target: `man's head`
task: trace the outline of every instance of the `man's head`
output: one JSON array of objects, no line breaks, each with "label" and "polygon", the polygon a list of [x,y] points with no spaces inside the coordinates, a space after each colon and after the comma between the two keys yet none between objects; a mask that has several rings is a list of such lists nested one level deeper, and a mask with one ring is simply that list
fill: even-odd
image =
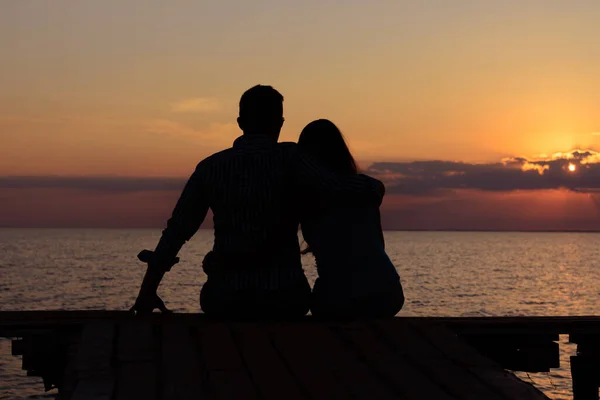
[{"label": "man's head", "polygon": [[257,85],[245,91],[240,100],[239,109],[238,125],[245,135],[258,134],[268,135],[274,137],[277,141],[284,121],[283,114],[283,96],[271,86]]}]

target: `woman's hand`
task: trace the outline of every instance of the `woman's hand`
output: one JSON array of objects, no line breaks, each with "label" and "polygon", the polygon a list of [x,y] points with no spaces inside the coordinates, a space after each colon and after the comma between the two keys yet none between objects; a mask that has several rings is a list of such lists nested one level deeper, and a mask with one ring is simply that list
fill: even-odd
[{"label": "woman's hand", "polygon": [[131,311],[136,313],[136,315],[147,315],[152,313],[154,309],[159,309],[163,313],[172,313],[172,311],[167,308],[162,300],[155,291],[140,291],[135,303],[130,310]]}]

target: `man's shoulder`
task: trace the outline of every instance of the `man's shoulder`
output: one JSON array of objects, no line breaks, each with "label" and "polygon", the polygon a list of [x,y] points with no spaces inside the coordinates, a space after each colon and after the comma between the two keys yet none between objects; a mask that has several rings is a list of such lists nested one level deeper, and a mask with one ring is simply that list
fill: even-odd
[{"label": "man's shoulder", "polygon": [[208,168],[212,166],[216,163],[221,162],[229,158],[233,155],[232,148],[228,148],[215,153],[205,158],[198,163],[197,168],[198,169]]},{"label": "man's shoulder", "polygon": [[212,154],[200,162],[202,163],[209,163],[217,161],[231,157],[234,153],[233,148],[229,148],[222,150]]},{"label": "man's shoulder", "polygon": [[[197,168],[200,169],[205,169],[210,168],[225,162],[229,162],[231,159],[236,157],[240,155],[238,151],[232,147],[220,151],[213,154],[207,157],[198,163]],[[288,155],[294,154],[298,152],[298,148],[297,143],[293,142],[278,142],[274,148],[275,149],[285,152]]]},{"label": "man's shoulder", "polygon": [[288,148],[293,149],[297,148],[297,143],[295,142],[279,142],[276,144],[282,148]]},{"label": "man's shoulder", "polygon": [[279,150],[289,155],[291,154],[295,154],[299,152],[299,148],[296,142],[278,142],[277,145]]}]

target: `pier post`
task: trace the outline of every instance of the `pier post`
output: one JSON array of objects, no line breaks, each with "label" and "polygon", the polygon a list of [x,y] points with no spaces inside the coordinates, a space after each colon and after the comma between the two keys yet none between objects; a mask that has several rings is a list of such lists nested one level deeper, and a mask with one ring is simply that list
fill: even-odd
[{"label": "pier post", "polygon": [[574,400],[599,400],[600,372],[600,336],[594,335],[572,334],[570,337],[570,342],[577,343],[577,355],[570,358],[573,390],[573,396]]}]

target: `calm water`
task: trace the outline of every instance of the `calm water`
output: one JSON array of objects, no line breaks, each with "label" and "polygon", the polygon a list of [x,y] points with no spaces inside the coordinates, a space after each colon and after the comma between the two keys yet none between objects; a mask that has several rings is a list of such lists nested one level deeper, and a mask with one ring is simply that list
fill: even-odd
[{"label": "calm water", "polygon": [[[400,272],[408,301],[400,314],[415,316],[600,315],[600,234],[552,233],[504,233],[386,232],[387,251]],[[153,248],[160,234],[160,230],[30,230],[0,229],[0,310],[81,309],[110,309],[125,310],[132,305],[144,272],[144,265],[136,261],[136,255],[142,248]],[[182,250],[180,263],[165,278],[160,291],[168,306],[176,311],[199,312],[198,295],[205,277],[200,268],[202,258],[212,245],[212,231],[201,231]],[[45,397],[40,379],[27,377],[20,369],[20,360],[10,355],[10,341],[0,339],[0,399],[25,399]],[[571,399],[568,358],[576,349],[561,338],[561,368],[545,374],[518,375],[532,381],[554,399]],[[312,283],[316,277],[312,257],[304,256],[305,272]]]}]

